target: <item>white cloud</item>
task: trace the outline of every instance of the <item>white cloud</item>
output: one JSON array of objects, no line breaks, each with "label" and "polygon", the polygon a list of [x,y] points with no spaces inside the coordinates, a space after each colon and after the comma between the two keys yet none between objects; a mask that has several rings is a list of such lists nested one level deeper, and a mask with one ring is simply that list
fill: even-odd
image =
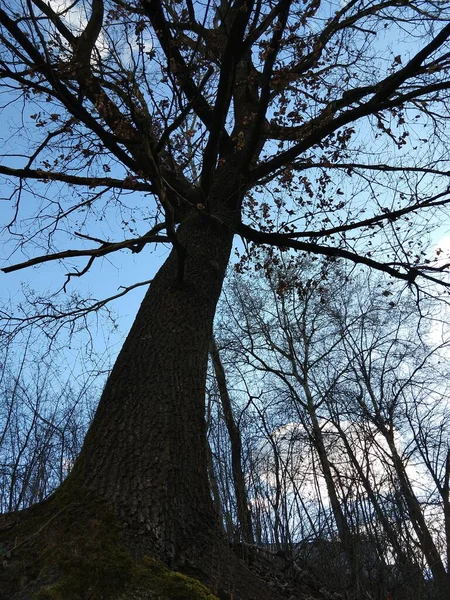
[{"label": "white cloud", "polygon": [[[61,18],[69,29],[76,35],[80,35],[86,27],[88,22],[88,15],[86,12],[84,3],[74,3],[73,1],[65,0],[50,0],[50,6]],[[96,48],[102,57],[106,56],[109,51],[109,45],[103,32],[101,31],[96,43]]]},{"label": "white cloud", "polygon": [[80,33],[85,28],[88,21],[86,13],[83,6],[78,3],[74,4],[75,3],[65,0],[50,0],[50,6],[65,22],[75,33]]}]

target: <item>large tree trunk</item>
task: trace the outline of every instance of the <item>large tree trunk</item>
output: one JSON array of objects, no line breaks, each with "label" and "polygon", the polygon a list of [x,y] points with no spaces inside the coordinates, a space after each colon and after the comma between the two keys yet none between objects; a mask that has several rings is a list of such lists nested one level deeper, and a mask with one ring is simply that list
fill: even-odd
[{"label": "large tree trunk", "polygon": [[127,545],[136,556],[146,553],[157,555],[173,567],[186,562],[196,564],[218,536],[218,526],[208,485],[206,436],[204,414],[205,385],[208,351],[215,311],[230,254],[233,236],[228,228],[199,214],[192,213],[179,227],[178,240],[188,251],[183,282],[177,282],[179,260],[174,249],[152,282],[108,380],[81,454],[69,479],[71,485],[87,487],[112,504],[121,524]]}]

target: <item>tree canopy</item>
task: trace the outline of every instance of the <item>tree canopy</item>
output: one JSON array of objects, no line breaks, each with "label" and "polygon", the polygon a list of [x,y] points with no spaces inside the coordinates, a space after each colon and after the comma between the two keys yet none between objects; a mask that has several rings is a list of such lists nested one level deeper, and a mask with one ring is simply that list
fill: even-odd
[{"label": "tree canopy", "polygon": [[[175,231],[183,215],[194,209],[205,218],[220,221],[246,241],[347,258],[384,271],[412,283],[420,277],[439,280],[444,267],[437,267],[423,248],[422,233],[448,201],[447,141],[449,4],[419,1],[281,2],[106,2],[102,0],[91,2],[13,2],[1,9],[2,42],[1,61],[3,108],[8,126],[3,129],[5,151],[0,170],[7,183],[5,194],[17,207],[7,226],[29,258],[3,267],[5,272],[56,259],[78,258],[71,276],[86,272],[98,258],[123,249],[138,252],[151,243],[169,242],[177,247],[181,272],[185,254]],[[238,215],[218,214],[209,203],[215,175],[231,164],[239,181]],[[109,218],[110,236],[100,239],[92,221]],[[28,192],[34,197],[32,209],[23,205]]]}]

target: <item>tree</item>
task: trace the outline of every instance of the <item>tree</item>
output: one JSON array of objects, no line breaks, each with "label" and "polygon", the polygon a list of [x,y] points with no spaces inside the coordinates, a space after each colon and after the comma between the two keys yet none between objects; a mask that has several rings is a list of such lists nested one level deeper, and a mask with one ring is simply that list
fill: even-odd
[{"label": "tree", "polygon": [[[243,431],[243,446],[262,424],[265,441],[259,440],[259,453],[270,461],[254,463],[252,481],[259,475],[266,485],[249,489],[254,505],[265,503],[273,521],[266,539],[280,549],[280,522],[284,525],[283,538],[294,559],[301,556],[315,569],[317,578],[323,577],[324,562],[328,560],[324,582],[336,589],[351,588],[355,597],[367,595],[384,596],[390,591],[397,597],[421,598],[425,588],[432,598],[448,598],[450,582],[443,558],[448,554],[447,538],[448,426],[446,351],[449,343],[426,340],[438,325],[435,302],[422,303],[420,312],[410,298],[394,308],[386,302],[384,281],[361,273],[350,282],[340,264],[328,265],[326,278],[319,264],[284,256],[270,275],[236,275],[227,284],[215,330],[221,345],[228,378],[234,382],[236,398],[252,426]],[[318,522],[318,514],[325,525],[320,528],[301,524]],[[424,581],[423,569],[432,573],[432,581]]]},{"label": "tree", "polygon": [[[348,382],[354,391],[350,412],[374,428],[385,441],[387,464],[395,474],[394,484],[405,508],[404,513],[414,533],[415,542],[426,560],[435,585],[435,597],[444,598],[448,596],[450,588],[450,580],[443,556],[447,554],[447,538],[441,543],[439,530],[446,523],[447,515],[445,496],[446,458],[443,448],[434,449],[435,441],[431,435],[439,436],[439,431],[446,424],[446,383],[447,375],[439,365],[444,359],[447,344],[430,347],[411,326],[416,319],[407,306],[393,314],[378,312],[377,320],[372,317],[376,310],[376,302],[368,303],[363,335],[359,330],[353,331],[346,318],[344,345],[349,359]],[[426,425],[426,416],[433,420],[433,428],[429,428],[426,441],[421,434]],[[423,457],[435,453],[434,468]],[[424,420],[424,428],[420,424],[416,434],[418,413]],[[440,527],[435,527],[429,513],[440,522]],[[399,443],[399,433],[404,436],[403,444]],[[409,431],[405,426],[402,421],[409,422]]]},{"label": "tree", "polygon": [[240,535],[245,543],[254,543],[252,528],[251,517],[248,507],[248,500],[246,489],[245,479],[242,467],[242,444],[239,426],[235,421],[233,414],[232,406],[227,384],[225,372],[216,342],[213,335],[210,347],[210,356],[221,401],[222,409],[230,441],[231,451],[232,475],[236,500],[236,509],[239,525]]},{"label": "tree", "polygon": [[45,499],[67,476],[79,453],[91,416],[93,402],[101,386],[97,384],[104,381],[101,372],[107,363],[103,358],[94,364],[87,355],[82,356],[85,369],[76,375],[68,365],[58,360],[57,352],[40,354],[33,351],[32,331],[28,329],[27,336],[16,349],[13,344],[1,349],[0,360],[2,371],[0,378],[0,420],[2,424],[0,431],[0,512],[15,511],[26,508]]},{"label": "tree", "polygon": [[[318,2],[232,0],[219,2],[94,0],[58,4],[35,0],[17,0],[0,9],[0,64],[5,112],[14,106],[18,112],[11,114],[14,137],[5,132],[6,155],[0,167],[9,198],[16,205],[7,229],[31,257],[4,268],[5,273],[55,260],[77,261],[68,273],[65,289],[106,256],[125,249],[140,254],[152,243],[168,243],[172,250],[151,284],[109,378],[79,459],[62,490],[84,490],[108,502],[119,524],[121,538],[135,557],[149,552],[172,566],[195,565],[210,581],[217,566],[229,561],[220,540],[209,490],[204,409],[205,381],[213,318],[236,234],[247,242],[347,259],[382,271],[412,286],[440,281],[448,268],[429,260],[423,245],[423,232],[433,226],[435,213],[447,205],[446,126],[448,116],[450,3],[421,0]],[[88,219],[107,219],[114,238],[102,238]],[[64,313],[69,320],[101,305],[79,304]],[[43,321],[65,317],[55,306],[44,302]],[[23,201],[28,193],[36,200],[32,220]],[[27,324],[21,319],[7,322],[13,328]],[[11,138],[26,147],[19,151],[11,145]]]}]

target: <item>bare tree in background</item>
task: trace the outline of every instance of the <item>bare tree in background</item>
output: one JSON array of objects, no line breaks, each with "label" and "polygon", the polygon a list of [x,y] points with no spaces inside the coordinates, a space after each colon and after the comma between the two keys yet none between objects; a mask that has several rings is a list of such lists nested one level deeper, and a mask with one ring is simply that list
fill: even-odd
[{"label": "bare tree in background", "polygon": [[64,360],[58,359],[58,352],[40,352],[32,335],[36,333],[30,329],[26,338],[17,343],[4,345],[0,351],[1,374],[0,381],[0,512],[17,511],[44,500],[64,481],[72,468],[79,453],[95,407],[95,396],[104,381],[108,365],[105,359],[94,360],[94,355],[78,354],[84,361],[84,369],[76,373]]},{"label": "bare tree in background", "polygon": [[[337,589],[348,586],[357,597],[367,593],[413,594],[411,598],[432,597],[446,598],[450,589],[444,558],[448,552],[448,502],[446,494],[448,482],[448,440],[447,363],[448,342],[426,339],[440,330],[439,307],[431,303],[420,310],[407,298],[397,307],[388,300],[395,296],[394,287],[386,296],[386,281],[361,275],[350,281],[338,264],[315,265],[309,261],[296,261],[285,255],[269,275],[235,276],[227,287],[216,329],[229,379],[235,382],[237,410],[253,416],[253,425],[245,431],[244,439],[263,425],[265,442],[260,442],[260,453],[273,457],[267,466],[261,461],[251,464],[256,473],[246,476],[253,482],[259,474],[273,494],[251,486],[250,493],[255,505],[273,497],[267,509],[273,521],[265,541],[281,550],[278,530],[282,506],[287,504],[284,537],[293,557],[307,557],[320,578],[323,573],[323,561],[329,561],[325,579]],[[327,524],[325,528],[315,526],[318,511]],[[424,580],[424,569],[433,574],[433,586]],[[304,509],[309,497],[315,497],[316,504]],[[311,524],[302,531],[301,522]]]}]

